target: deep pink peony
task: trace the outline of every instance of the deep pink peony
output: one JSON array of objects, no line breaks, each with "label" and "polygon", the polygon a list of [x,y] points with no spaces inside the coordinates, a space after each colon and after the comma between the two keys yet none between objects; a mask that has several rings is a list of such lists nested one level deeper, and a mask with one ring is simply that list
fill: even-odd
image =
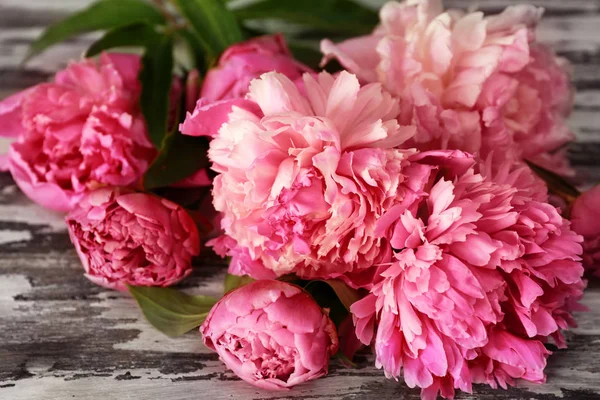
[{"label": "deep pink peony", "polygon": [[585,285],[582,279],[583,269],[580,262],[581,240],[553,206],[535,198],[541,197],[526,186],[515,187],[513,183],[531,173],[527,167],[510,168],[506,166],[491,174],[487,166],[474,166],[471,157],[458,151],[436,151],[417,154],[409,161],[431,167],[427,187],[428,196],[393,219],[382,218],[380,223],[393,226],[390,242],[394,252],[394,263],[379,268],[375,284],[369,295],[352,306],[357,336],[366,344],[374,343],[377,367],[384,369],[386,376],[398,379],[401,375],[410,387],[421,386],[423,399],[434,399],[439,391],[443,397],[453,398],[455,388],[469,392],[473,382],[505,387],[519,378],[543,383],[546,358],[550,353],[543,345],[551,338],[560,347],[566,347],[561,331],[575,324],[571,312],[576,309]]},{"label": "deep pink peony", "polygon": [[459,10],[444,11],[441,0],[407,0],[403,2],[389,2],[380,10],[381,25],[369,36],[354,38],[336,45],[326,39],[321,46],[326,59],[337,58],[345,68],[367,82],[382,82],[387,89],[402,99],[401,124],[414,124],[419,128],[412,144],[423,150],[447,148],[477,153],[484,159],[495,150],[498,162],[508,159],[526,159],[563,174],[572,173],[562,146],[575,137],[564,122],[572,107],[572,97],[566,61],[557,57],[546,47],[535,41],[535,28],[543,10],[527,5],[510,6],[501,14],[484,17],[482,12],[465,13]]},{"label": "deep pink peony", "polygon": [[103,184],[119,186],[135,185],[157,153],[148,138],[143,118],[138,105],[140,86],[137,77],[140,66],[140,57],[133,55],[108,53],[102,55],[98,61],[88,59],[73,64],[57,74],[53,83],[41,84],[6,99],[0,103],[0,136],[8,136],[17,138],[10,148],[8,167],[18,185],[26,195],[44,207],[59,211],[67,211],[73,208],[89,190]]},{"label": "deep pink peony", "polygon": [[585,268],[600,276],[600,185],[598,185],[583,193],[574,203],[571,210],[570,218],[573,230],[584,237],[583,250],[584,248],[583,259],[583,264]]},{"label": "deep pink peony", "polygon": [[327,374],[330,357],[336,353],[338,348],[338,340],[335,326],[328,316],[315,302],[310,295],[298,287],[284,282],[269,280],[264,280],[251,283],[229,293],[214,306],[200,329],[207,347],[217,352],[224,363],[237,375],[245,381],[260,388],[274,390],[284,390],[298,384],[321,377]]},{"label": "deep pink peony", "polygon": [[137,286],[169,286],[183,279],[192,272],[191,258],[199,253],[200,249],[199,235],[195,222],[185,210],[170,201],[145,193],[138,193],[128,189],[104,187],[90,192],[66,218],[71,240],[79,255],[86,273],[86,277],[97,284],[119,290],[126,290],[126,284]]},{"label": "deep pink peony", "polygon": [[[410,201],[418,195],[422,182],[418,171],[411,171],[407,158],[415,151],[394,149],[413,135],[414,127],[400,127],[396,120],[399,111],[397,102],[376,83],[361,87],[356,77],[345,71],[335,78],[331,74],[304,75],[305,95],[289,78],[277,73],[269,73],[252,82],[247,99],[226,116],[218,135],[211,142],[209,156],[218,175],[214,180],[214,207],[223,213],[222,227],[231,240],[218,241],[219,252],[233,256],[237,274],[242,271],[254,277],[265,278],[265,269],[278,276],[293,272],[304,278],[322,277],[331,278],[364,269],[390,258],[384,238],[374,237],[375,221],[392,205]],[[218,127],[223,121],[214,113],[208,123]],[[201,126],[205,121],[198,118],[194,123]]]},{"label": "deep pink peony", "polygon": [[247,93],[251,81],[264,73],[274,71],[283,74],[292,80],[300,79],[305,71],[310,73],[311,69],[293,58],[282,35],[278,34],[255,38],[231,46],[220,57],[218,66],[210,70],[204,79],[201,90],[200,97],[209,102],[239,98],[243,98]]},{"label": "deep pink peony", "polygon": [[[263,73],[272,72],[279,72],[301,86],[303,73],[313,71],[293,58],[282,35],[277,34],[270,36],[263,36],[230,46],[223,54],[219,61],[219,65],[208,72],[203,82],[200,94],[200,98],[193,113],[188,113],[186,120],[181,126],[181,130],[185,135],[198,136],[202,135],[211,136],[216,134],[221,122],[231,111],[233,106],[239,106],[251,107],[244,99],[247,94],[252,80],[260,77]],[[210,122],[214,120],[220,122],[216,127]]]}]

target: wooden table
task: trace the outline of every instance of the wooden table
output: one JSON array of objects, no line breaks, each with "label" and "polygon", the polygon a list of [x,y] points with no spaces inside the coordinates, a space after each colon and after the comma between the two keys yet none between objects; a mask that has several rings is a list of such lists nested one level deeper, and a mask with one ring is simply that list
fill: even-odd
[{"label": "wooden table", "polygon": [[[97,287],[84,278],[76,255],[68,239],[61,216],[44,211],[24,197],[7,174],[0,174],[0,399],[11,400],[32,399],[238,399],[390,399],[419,398],[419,391],[409,389],[403,384],[385,380],[381,371],[374,368],[372,356],[362,356],[357,369],[347,369],[334,362],[328,377],[298,387],[287,393],[261,391],[240,381],[211,353],[202,345],[200,335],[195,332],[171,340],[155,330],[144,320],[132,299],[126,295]],[[589,182],[600,178],[600,0],[546,0],[534,2],[547,8],[546,17],[538,30],[540,39],[574,62],[574,83],[578,89],[571,124],[577,135],[577,143],[571,146],[571,157],[580,174]],[[90,0],[0,0],[0,97],[44,80],[70,58],[78,57],[91,38],[79,38],[58,46],[33,61],[23,69],[19,65],[29,43],[46,25],[87,4]],[[548,382],[544,385],[519,383],[518,387],[505,391],[476,386],[474,395],[458,394],[459,399],[600,399],[600,284],[595,281],[587,291],[584,302],[592,311],[579,315],[579,327],[567,333],[569,349],[557,351],[550,357],[547,368]],[[183,286],[191,291],[211,295],[220,295],[224,270],[222,262],[207,256]],[[515,0],[479,0],[479,7],[496,12]],[[448,6],[467,7],[474,2],[467,0],[446,1]]]}]

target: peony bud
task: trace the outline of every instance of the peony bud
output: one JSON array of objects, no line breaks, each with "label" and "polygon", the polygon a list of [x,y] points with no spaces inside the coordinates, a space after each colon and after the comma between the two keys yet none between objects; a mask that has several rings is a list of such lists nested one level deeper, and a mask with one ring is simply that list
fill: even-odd
[{"label": "peony bud", "polygon": [[75,246],[83,265],[88,279],[102,286],[119,290],[126,290],[126,284],[138,286],[168,286],[178,282],[191,273],[191,258],[200,252],[200,242],[197,227],[188,213],[178,205],[167,200],[145,193],[138,193],[127,189],[105,187],[92,192],[66,217],[71,241]]},{"label": "peony bud", "polygon": [[251,81],[266,72],[275,71],[283,74],[292,80],[299,80],[304,72],[311,72],[310,68],[295,60],[288,49],[283,36],[278,35],[255,38],[229,47],[220,58],[218,67],[210,70],[205,77],[201,91],[201,97],[208,101],[218,101],[245,97]]},{"label": "peony bud", "polygon": [[222,360],[234,373],[247,382],[263,389],[282,390],[304,382],[318,378],[326,374],[330,357],[338,351],[338,341],[336,328],[328,316],[315,302],[310,295],[298,287],[281,281],[264,280],[254,282],[229,293],[214,306],[201,328],[206,346],[217,352]]}]

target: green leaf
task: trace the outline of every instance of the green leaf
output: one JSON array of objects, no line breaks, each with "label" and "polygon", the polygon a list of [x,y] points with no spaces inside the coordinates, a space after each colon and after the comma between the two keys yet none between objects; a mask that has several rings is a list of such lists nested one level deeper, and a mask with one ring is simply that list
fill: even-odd
[{"label": "green leaf", "polygon": [[241,30],[235,17],[226,7],[221,0],[174,0],[183,15],[190,23],[196,32],[199,39],[204,47],[210,62],[214,61],[226,48],[233,44],[243,40],[243,36]]},{"label": "green leaf", "polygon": [[194,67],[198,69],[202,73],[206,72],[206,57],[204,51],[204,46],[202,42],[196,32],[189,29],[181,29],[176,31],[176,34],[186,43],[188,50],[190,54],[194,59]]},{"label": "green leaf", "polygon": [[141,47],[146,48],[148,45],[157,41],[158,34],[151,25],[144,23],[136,23],[134,24],[118,27],[106,33],[103,37],[92,44],[88,49],[86,53],[86,57],[92,57],[100,53],[105,50],[118,47]]},{"label": "green leaf", "polygon": [[193,58],[194,64],[190,69],[197,68],[203,75],[206,71],[206,55],[204,52],[204,46],[201,41],[196,32],[188,28],[189,29],[180,29],[175,32],[179,38],[181,42],[186,44],[188,54]]},{"label": "green leaf", "polygon": [[270,0],[262,0],[243,5],[234,10],[234,14],[241,20],[266,19],[275,19],[303,25],[307,27],[337,34],[344,33],[355,35],[363,34],[371,32],[379,21],[377,12],[349,0],[312,0],[292,1]]},{"label": "green leaf", "polygon": [[234,290],[246,285],[254,281],[254,279],[247,275],[239,276],[228,274],[226,274],[224,285],[224,294]]},{"label": "green leaf", "polygon": [[141,22],[152,24],[163,24],[165,20],[162,14],[153,6],[142,0],[100,0],[84,10],[75,13],[63,20],[51,26],[43,32],[41,36],[32,43],[26,56],[25,61],[49,47],[55,44],[80,34],[101,30],[105,30],[125,25]]},{"label": "green leaf", "polygon": [[146,123],[149,136],[153,144],[160,150],[163,146],[163,141],[167,135],[168,131],[168,123],[170,100],[170,91],[173,78],[173,37],[169,34],[158,35],[156,40],[151,43],[146,47],[146,51],[142,60],[142,68],[140,74],[140,80],[142,88],[140,99],[140,107]]},{"label": "green leaf", "polygon": [[197,171],[208,166],[209,162],[207,157],[208,141],[206,137],[194,137],[180,134],[179,132],[175,132],[167,137],[161,151],[144,176],[144,187],[148,190],[168,186],[188,177]]},{"label": "green leaf", "polygon": [[218,300],[214,298],[206,296],[192,296],[170,288],[128,286],[129,291],[137,302],[147,320],[158,330],[167,335],[172,337],[179,336],[201,325],[210,310]]},{"label": "green leaf", "polygon": [[317,70],[321,61],[324,55],[317,49],[319,48],[297,42],[288,42],[288,46],[294,57],[295,58],[305,64]]}]

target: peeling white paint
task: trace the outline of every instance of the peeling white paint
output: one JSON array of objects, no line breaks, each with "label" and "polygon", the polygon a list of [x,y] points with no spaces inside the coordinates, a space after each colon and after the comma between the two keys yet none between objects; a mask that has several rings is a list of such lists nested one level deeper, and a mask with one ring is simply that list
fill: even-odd
[{"label": "peeling white paint", "polygon": [[67,227],[64,221],[64,215],[59,213],[49,211],[42,208],[38,205],[29,200],[24,200],[24,204],[17,204],[3,205],[0,208],[0,221],[19,222],[26,223],[32,225],[48,225],[52,232],[61,232],[66,231]]},{"label": "peeling white paint", "polygon": [[[341,376],[330,376],[295,387],[290,393],[261,390],[241,381],[224,381],[218,378],[222,376],[229,378],[234,376],[218,362],[212,362],[197,373],[175,374],[163,374],[153,369],[131,369],[114,371],[110,377],[86,377],[65,382],[64,378],[47,376],[33,380],[27,379],[14,382],[14,387],[0,389],[0,395],[12,400],[29,400],[33,399],[60,400],[72,398],[85,399],[154,400],[158,398],[173,400],[208,399],[215,400],[248,399],[277,399],[307,396],[313,396],[325,399],[360,398],[361,385],[379,382],[385,377],[368,376],[356,378]],[[209,376],[209,379],[184,380],[200,376]],[[128,379],[121,378],[128,373]],[[464,396],[460,398],[468,399],[470,397]],[[173,382],[173,378],[181,380]],[[395,385],[395,381],[388,384]]]},{"label": "peeling white paint", "polygon": [[0,230],[0,245],[10,243],[24,241],[28,241],[32,239],[32,235],[29,231],[9,230]]},{"label": "peeling white paint", "polygon": [[31,289],[31,285],[25,276],[21,275],[3,275],[0,281],[0,317],[7,317],[12,314],[14,309],[18,305],[14,298],[15,295],[28,293]]}]

